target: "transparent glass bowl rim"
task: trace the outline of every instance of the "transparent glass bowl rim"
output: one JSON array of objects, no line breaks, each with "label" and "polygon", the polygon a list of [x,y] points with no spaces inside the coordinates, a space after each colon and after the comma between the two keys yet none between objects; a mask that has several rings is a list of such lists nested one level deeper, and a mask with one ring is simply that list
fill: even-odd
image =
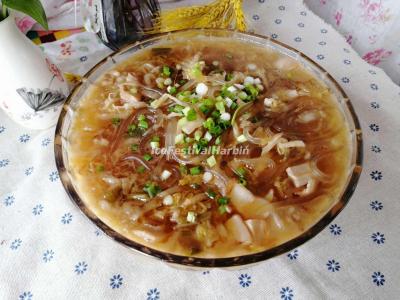
[{"label": "transparent glass bowl rim", "polygon": [[[185,266],[210,268],[211,267],[232,267],[257,263],[295,249],[315,236],[325,228],[342,210],[350,199],[357,185],[362,169],[363,149],[361,128],[353,107],[346,94],[334,78],[322,67],[300,51],[276,40],[261,35],[221,29],[188,29],[159,34],[127,46],[118,51],[114,52],[102,60],[83,76],[81,81],[71,92],[64,105],[56,127],[54,148],[56,163],[62,184],[73,203],[99,228],[109,236],[118,242],[142,253],[169,263]],[[202,36],[218,38],[222,37],[249,42],[261,46],[267,47],[291,57],[302,63],[304,67],[310,70],[326,84],[337,98],[342,101],[340,106],[344,109],[344,114],[349,125],[352,138],[352,169],[349,174],[346,186],[341,197],[320,220],[300,235],[284,243],[261,252],[232,257],[212,258],[204,258],[185,256],[173,254],[148,247],[127,238],[110,227],[97,217],[84,203],[75,189],[65,161],[68,155],[66,148],[67,139],[64,130],[69,131],[71,118],[66,121],[72,114],[70,104],[74,101],[78,103],[81,98],[76,99],[79,92],[86,93],[85,83],[90,82],[90,76],[109,61],[115,63],[111,67],[115,66],[116,58],[127,54],[131,55],[141,49],[160,43],[167,42],[180,35],[194,37]]]}]

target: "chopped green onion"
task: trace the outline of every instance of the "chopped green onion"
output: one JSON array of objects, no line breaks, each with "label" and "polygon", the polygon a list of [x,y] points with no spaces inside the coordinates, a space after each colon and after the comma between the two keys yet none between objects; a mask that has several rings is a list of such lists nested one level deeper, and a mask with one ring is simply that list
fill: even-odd
[{"label": "chopped green onion", "polygon": [[183,142],[184,140],[184,135],[181,133],[175,136],[175,144],[178,144]]},{"label": "chopped green onion", "polygon": [[258,95],[259,92],[258,92],[257,88],[250,84],[246,84],[245,87],[246,92],[250,95],[248,95],[248,100],[251,101],[255,100]]},{"label": "chopped green onion", "polygon": [[248,96],[246,92],[242,91],[238,94],[238,96],[241,100],[245,100],[247,97]]},{"label": "chopped green onion", "polygon": [[160,137],[158,136],[153,136],[151,140],[153,142],[160,142]]},{"label": "chopped green onion", "polygon": [[216,195],[216,194],[213,190],[209,189],[206,191],[206,194],[209,198],[214,199],[215,199]]},{"label": "chopped green onion", "polygon": [[211,111],[211,108],[204,104],[201,104],[199,108],[202,113],[206,115]]},{"label": "chopped green onion", "polygon": [[136,152],[138,150],[139,146],[138,144],[131,144],[130,148],[132,152]]},{"label": "chopped green onion", "polygon": [[194,149],[196,154],[200,154],[202,151],[202,150],[206,148],[208,144],[208,141],[206,139],[202,138],[198,141],[199,142],[193,144]]},{"label": "chopped green onion", "polygon": [[225,214],[227,212],[227,208],[226,205],[222,205],[218,207],[218,210],[220,214]]},{"label": "chopped green onion", "polygon": [[216,136],[222,134],[223,130],[220,125],[215,125],[215,126],[209,129],[209,131],[212,135]]},{"label": "chopped green onion", "polygon": [[224,113],[225,111],[225,107],[223,102],[221,101],[222,102],[217,102],[215,105],[218,110],[220,113]]},{"label": "chopped green onion", "polygon": [[171,86],[167,88],[168,93],[172,95],[176,94],[177,90],[178,89],[174,86]]},{"label": "chopped green onion", "polygon": [[150,146],[152,149],[156,149],[160,147],[160,143],[158,142],[152,141],[150,142]]},{"label": "chopped green onion", "polygon": [[137,173],[142,174],[140,173],[144,173],[146,169],[145,168],[144,166],[139,166],[137,169]]},{"label": "chopped green onion", "polygon": [[189,170],[191,175],[197,175],[201,174],[202,170],[203,169],[199,166],[194,167],[190,168],[190,170]]},{"label": "chopped green onion", "polygon": [[204,134],[204,139],[208,141],[208,142],[211,141],[212,137],[212,135],[207,131],[205,135]]},{"label": "chopped green onion", "polygon": [[188,121],[193,121],[197,119],[197,114],[195,110],[194,109],[190,109],[187,114],[186,117]]},{"label": "chopped green onion", "polygon": [[163,75],[167,77],[169,77],[171,75],[171,71],[169,67],[167,66],[163,66],[162,71]]},{"label": "chopped green onion", "polygon": [[131,137],[138,135],[139,131],[137,130],[137,126],[134,124],[132,124],[128,126],[127,131],[128,135]]},{"label": "chopped green onion", "polygon": [[149,126],[147,121],[145,120],[140,120],[138,123],[138,127],[142,129],[148,129],[148,125]]},{"label": "chopped green onion", "polygon": [[240,167],[236,169],[235,172],[239,177],[245,177],[247,172],[245,168],[241,167]]},{"label": "chopped green onion", "polygon": [[207,159],[207,164],[211,167],[215,166],[216,164],[217,163],[214,155],[213,155],[208,158]]},{"label": "chopped green onion", "polygon": [[224,85],[221,90],[221,97],[224,98],[228,97],[229,98],[233,99],[235,98],[235,94],[232,92],[228,90],[228,86],[226,86]]},{"label": "chopped green onion", "polygon": [[175,105],[168,107],[168,112],[182,113],[182,111],[184,108],[184,106],[180,105],[176,104],[178,105]]},{"label": "chopped green onion", "polygon": [[186,107],[182,110],[182,112],[186,117],[188,113],[188,112],[192,109],[188,106]]},{"label": "chopped green onion", "polygon": [[194,138],[197,142],[198,141],[200,140],[202,135],[202,131],[200,130],[196,130],[194,134]]},{"label": "chopped green onion", "polygon": [[146,159],[144,160],[149,161],[153,159],[153,157],[149,154],[146,153],[143,157],[143,159]]},{"label": "chopped green onion", "polygon": [[227,73],[225,77],[226,82],[227,81],[231,81],[233,78],[233,74],[231,73]]},{"label": "chopped green onion", "polygon": [[191,68],[190,72],[193,78],[199,78],[202,74],[201,70],[200,63],[196,63],[192,69]]},{"label": "chopped green onion", "polygon": [[184,142],[187,143],[191,143],[194,139],[188,136],[187,135],[184,139]]},{"label": "chopped green onion", "polygon": [[146,119],[145,115],[142,114],[138,116],[138,120],[141,121],[145,121]]},{"label": "chopped green onion", "polygon": [[220,145],[222,140],[221,136],[218,136],[215,141],[215,145]]},{"label": "chopped green onion", "polygon": [[154,197],[160,192],[161,192],[161,188],[154,183],[146,183],[143,189],[143,191],[147,192],[149,196],[149,197],[153,198]]},{"label": "chopped green onion", "polygon": [[212,106],[214,105],[214,101],[213,100],[209,98],[206,98],[202,100],[202,103],[208,106]]},{"label": "chopped green onion", "polygon": [[238,104],[235,102],[233,102],[230,107],[230,109],[235,110],[238,108]]},{"label": "chopped green onion", "polygon": [[214,110],[211,115],[211,117],[214,117],[212,118],[218,119],[220,116],[221,115],[219,111],[215,110]]},{"label": "chopped green onion", "polygon": [[121,118],[117,117],[113,117],[115,118],[112,118],[112,124],[118,126],[121,122]]},{"label": "chopped green onion", "polygon": [[227,197],[222,197],[218,199],[217,202],[219,205],[227,205],[229,202],[229,198]]},{"label": "chopped green onion", "polygon": [[215,126],[215,123],[213,119],[212,118],[208,118],[205,122],[204,120],[203,126],[207,129],[209,129]]}]

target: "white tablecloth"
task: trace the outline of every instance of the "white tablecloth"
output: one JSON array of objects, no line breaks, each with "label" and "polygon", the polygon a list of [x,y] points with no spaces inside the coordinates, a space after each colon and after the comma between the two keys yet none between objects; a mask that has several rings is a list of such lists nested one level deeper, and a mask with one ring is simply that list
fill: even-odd
[{"label": "white tablecloth", "polygon": [[[341,36],[297,1],[259,0],[246,3],[246,10],[254,30],[258,33],[271,36],[303,51],[327,69],[341,84],[351,98],[362,125],[364,137],[364,169],[356,191],[347,207],[321,234],[292,252],[248,268],[232,271],[224,270],[182,271],[134,253],[118,244],[97,230],[68,199],[56,172],[53,153],[53,129],[39,132],[30,131],[11,122],[4,114],[0,112],[0,299],[245,299],[399,299],[400,275],[400,242],[398,218],[400,214],[400,174],[398,166],[400,159],[400,114],[399,89],[382,71],[367,64],[349,47]],[[109,52],[89,34],[84,33],[44,46],[44,50],[66,71],[84,72],[100,57]]]}]

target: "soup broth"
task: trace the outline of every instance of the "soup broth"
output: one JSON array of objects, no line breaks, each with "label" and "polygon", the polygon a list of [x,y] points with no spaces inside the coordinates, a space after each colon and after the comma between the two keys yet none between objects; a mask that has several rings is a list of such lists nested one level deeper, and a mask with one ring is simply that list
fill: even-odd
[{"label": "soup broth", "polygon": [[347,181],[350,149],[348,127],[334,97],[326,86],[294,60],[268,49],[222,38],[210,40],[197,38],[193,40],[155,45],[151,48],[141,50],[97,80],[80,102],[69,133],[69,163],[79,195],[95,214],[113,229],[130,239],[155,249],[180,255],[200,257],[227,257],[259,252],[281,244],[301,234],[318,221],[339,199]]}]

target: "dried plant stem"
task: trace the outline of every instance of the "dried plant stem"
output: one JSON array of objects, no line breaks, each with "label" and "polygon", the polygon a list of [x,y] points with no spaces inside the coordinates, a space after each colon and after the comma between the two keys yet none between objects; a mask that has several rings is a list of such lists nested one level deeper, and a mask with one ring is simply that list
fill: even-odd
[{"label": "dried plant stem", "polygon": [[165,32],[176,30],[191,28],[227,28],[231,27],[242,31],[246,31],[246,26],[244,14],[242,8],[242,4],[243,0],[217,0],[207,5],[187,7],[183,7],[172,10],[168,10],[164,12],[161,12],[160,16],[156,18],[154,28],[148,32],[150,33]]}]

